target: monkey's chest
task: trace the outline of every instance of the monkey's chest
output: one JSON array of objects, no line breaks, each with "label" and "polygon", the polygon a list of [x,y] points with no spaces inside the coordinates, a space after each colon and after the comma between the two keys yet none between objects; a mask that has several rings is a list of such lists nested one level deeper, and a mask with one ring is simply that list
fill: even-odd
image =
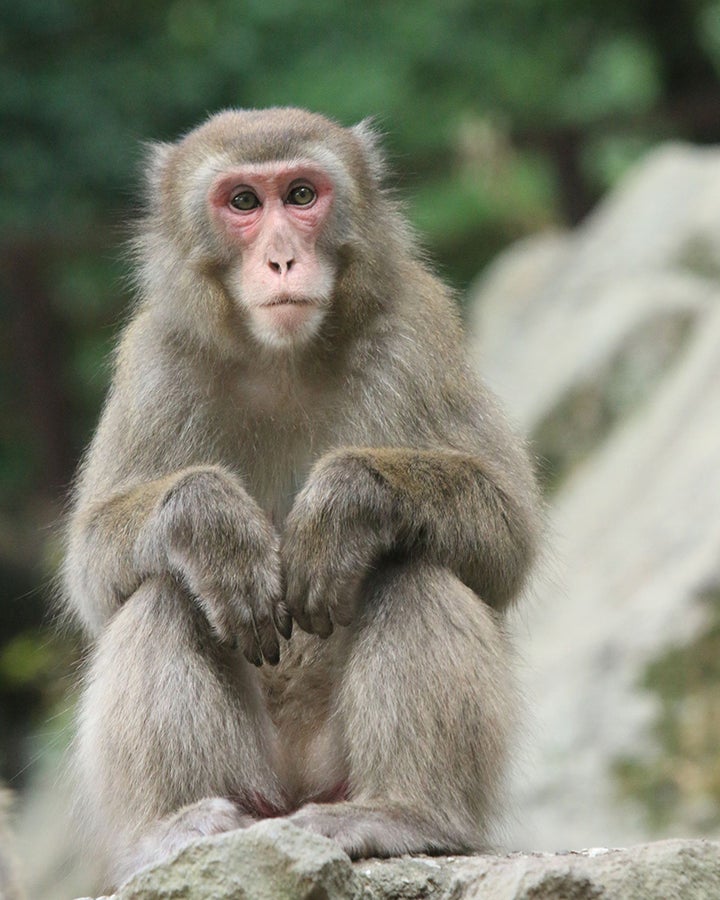
[{"label": "monkey's chest", "polygon": [[241,477],[248,491],[265,511],[276,526],[280,526],[292,507],[295,498],[306,482],[312,465],[329,447],[326,427],[316,422],[311,424],[289,414],[285,419],[273,416],[268,419],[252,418],[243,422],[221,449],[223,461]]}]

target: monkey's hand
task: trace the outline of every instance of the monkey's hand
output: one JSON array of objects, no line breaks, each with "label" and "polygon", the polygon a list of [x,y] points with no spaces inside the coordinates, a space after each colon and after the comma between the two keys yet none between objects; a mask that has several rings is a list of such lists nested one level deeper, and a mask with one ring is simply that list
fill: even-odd
[{"label": "monkey's hand", "polygon": [[331,634],[335,625],[348,625],[352,621],[358,589],[364,576],[372,569],[375,562],[393,547],[396,530],[389,492],[364,463],[361,453],[340,451],[322,459],[313,470],[307,484],[298,496],[286,522],[282,550],[286,581],[285,601],[291,614],[303,630],[326,637]]},{"label": "monkey's hand", "polygon": [[447,568],[481,598],[497,609],[504,609],[517,594],[534,553],[534,540],[538,530],[532,503],[508,481],[490,460],[451,450],[432,450],[392,447],[388,448],[344,448],[328,454],[316,465],[288,518],[282,551],[287,581],[286,604],[301,627],[323,636],[331,633],[333,624],[347,624],[353,612],[353,594],[364,574],[388,555],[412,556]]},{"label": "monkey's hand", "polygon": [[161,497],[155,512],[140,533],[136,545],[137,560],[150,571],[169,570],[180,575],[196,598],[212,629],[222,642],[239,644],[246,658],[255,665],[261,665],[264,660],[275,665],[280,658],[277,631],[289,638],[293,620],[282,603],[282,583],[278,536],[261,509],[233,476],[218,467],[198,467],[183,474]]}]

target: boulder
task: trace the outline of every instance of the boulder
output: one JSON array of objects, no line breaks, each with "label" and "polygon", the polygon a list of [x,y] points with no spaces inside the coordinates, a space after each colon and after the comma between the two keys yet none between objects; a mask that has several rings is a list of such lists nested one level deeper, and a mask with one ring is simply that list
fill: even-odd
[{"label": "boulder", "polygon": [[702,841],[665,841],[624,850],[600,849],[553,854],[514,854],[506,856],[424,857],[361,861],[354,864],[331,840],[304,832],[287,822],[267,821],[246,830],[228,833],[194,843],[168,862],[143,871],[124,884],[112,900],[176,900],[189,897],[237,900],[413,900],[417,898],[460,900],[481,897],[485,900],[636,900],[681,897],[685,900],[701,900],[720,895],[720,844]]},{"label": "boulder", "polygon": [[523,429],[531,431],[569,389],[588,378],[641,325],[675,309],[690,311],[709,302],[720,270],[720,150],[671,144],[658,148],[636,166],[579,229],[570,234],[540,235],[517,244],[500,256],[471,290],[469,301],[471,323],[476,336],[475,356],[486,379],[506,401]]},{"label": "boulder", "polygon": [[520,653],[532,722],[528,751],[515,779],[517,821],[511,832],[512,846],[546,850],[591,845],[625,844],[654,837],[717,834],[720,830],[720,721],[716,710],[720,683],[720,571],[720,150],[673,146],[653,152],[574,234],[543,236],[509,250],[476,287],[473,300],[474,357],[522,428],[531,436],[550,495],[551,550],[531,604],[519,611]]}]

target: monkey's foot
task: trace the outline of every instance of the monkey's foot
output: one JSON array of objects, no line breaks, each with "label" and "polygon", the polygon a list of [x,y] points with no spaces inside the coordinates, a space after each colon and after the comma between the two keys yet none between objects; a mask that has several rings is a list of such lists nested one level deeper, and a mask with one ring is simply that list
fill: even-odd
[{"label": "monkey's foot", "polygon": [[442,830],[410,810],[392,805],[365,806],[351,802],[333,803],[309,803],[288,817],[289,821],[302,828],[335,840],[351,858],[387,857],[411,853],[434,853],[461,848],[447,846],[458,842],[443,840]]},{"label": "monkey's foot", "polygon": [[183,808],[171,815],[156,822],[126,854],[120,872],[120,880],[124,880],[140,869],[171,856],[196,839],[240,828],[248,827],[258,820],[240,809],[234,802],[221,797],[205,798]]}]

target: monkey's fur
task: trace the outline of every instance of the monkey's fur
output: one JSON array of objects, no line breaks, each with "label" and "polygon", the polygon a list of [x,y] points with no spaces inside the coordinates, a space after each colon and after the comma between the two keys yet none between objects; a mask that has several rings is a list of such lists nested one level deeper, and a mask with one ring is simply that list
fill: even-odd
[{"label": "monkey's fur", "polygon": [[[117,880],[200,835],[248,825],[265,815],[288,815],[299,825],[335,838],[352,856],[472,850],[487,846],[496,814],[516,705],[502,614],[519,594],[535,551],[539,520],[536,490],[526,453],[467,364],[454,298],[424,264],[395,202],[382,187],[383,166],[373,134],[363,125],[350,130],[302,110],[221,112],[174,145],[156,147],[150,169],[147,210],[136,243],[139,301],[117,351],[114,380],[98,429],[80,472],[69,523],[64,577],[67,602],[94,642],[81,708],[76,757],[87,817]],[[297,160],[310,160],[332,183],[332,208],[317,238],[317,264],[332,272],[332,291],[317,302],[323,317],[312,336],[280,347],[261,341],[248,323],[252,284],[242,280],[239,252],[208,212],[209,183],[227,167],[284,173]]]}]

